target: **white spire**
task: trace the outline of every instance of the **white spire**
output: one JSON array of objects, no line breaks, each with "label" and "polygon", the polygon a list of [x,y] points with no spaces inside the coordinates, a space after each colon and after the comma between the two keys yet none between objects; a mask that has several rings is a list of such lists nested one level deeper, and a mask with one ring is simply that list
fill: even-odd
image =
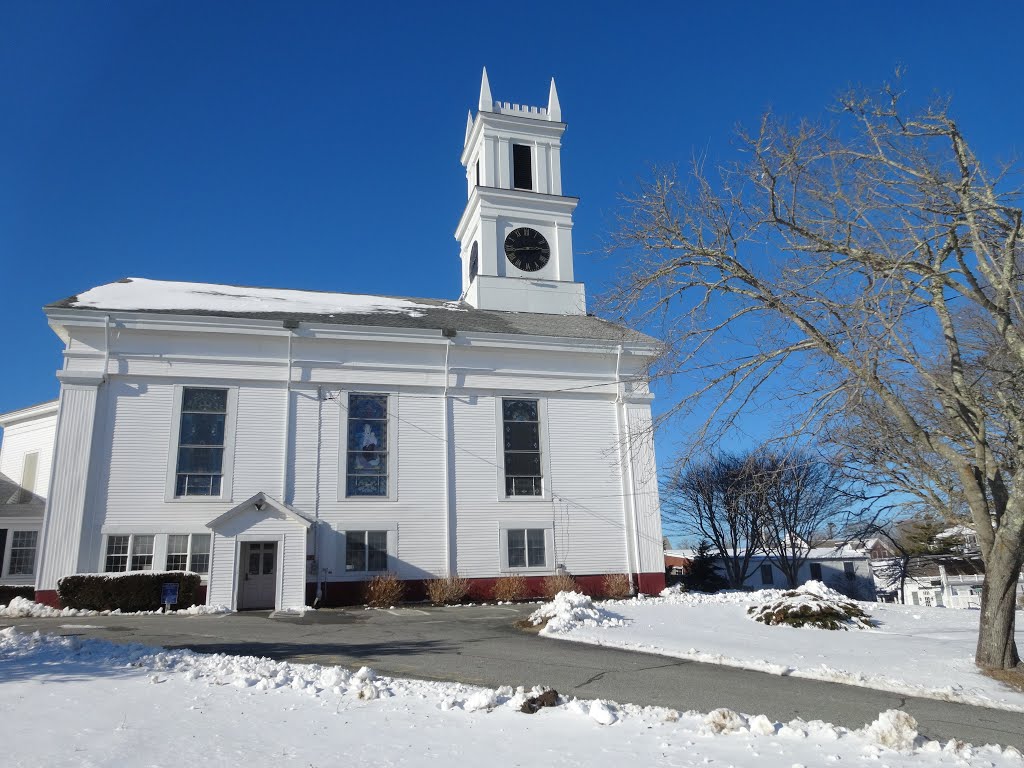
[{"label": "white spire", "polygon": [[467,144],[472,130],[473,124],[473,120],[471,110],[467,111],[467,122],[465,135],[464,142],[464,146]]},{"label": "white spire", "polygon": [[487,75],[486,67],[484,67],[482,77],[478,109],[482,112],[486,111],[488,112],[493,111],[493,103]]},{"label": "white spire", "polygon": [[554,121],[561,122],[561,110],[558,96],[554,78],[552,76],[549,91],[549,100],[547,110],[549,120]]}]

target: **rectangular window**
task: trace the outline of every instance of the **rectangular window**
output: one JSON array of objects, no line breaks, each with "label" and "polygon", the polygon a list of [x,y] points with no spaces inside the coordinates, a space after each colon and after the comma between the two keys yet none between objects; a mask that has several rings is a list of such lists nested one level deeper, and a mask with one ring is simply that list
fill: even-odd
[{"label": "rectangular window", "polygon": [[38,531],[12,531],[12,537],[8,575],[12,576],[19,575],[27,576],[33,574],[36,554],[38,535]]},{"label": "rectangular window", "polygon": [[510,529],[506,531],[507,541],[507,564],[509,568],[542,568],[546,566],[546,538],[544,529]]},{"label": "rectangular window", "polygon": [[388,409],[388,396],[381,394],[361,394],[351,393],[348,402],[348,419],[346,496],[388,496],[388,491]]},{"label": "rectangular window", "polygon": [[481,177],[480,172],[480,162],[481,161],[477,160],[475,165],[476,177],[476,186],[480,186],[480,181]]},{"label": "rectangular window", "polygon": [[217,389],[186,387],[182,393],[182,400],[175,489],[175,496],[220,496],[222,487],[225,431],[228,393],[226,389]]},{"label": "rectangular window", "polygon": [[822,569],[820,563],[810,563],[810,575],[812,580],[822,581]]},{"label": "rectangular window", "polygon": [[210,534],[186,534],[182,535],[168,535],[166,570],[171,571],[189,571],[200,574],[206,574],[209,570]]},{"label": "rectangular window", "polygon": [[843,563],[844,571],[845,575],[848,580],[852,580],[856,578],[855,565],[852,561],[844,561]]},{"label": "rectangular window", "polygon": [[127,571],[128,556],[130,541],[130,536],[124,535],[110,536],[107,539],[107,545],[105,565],[104,571],[108,572],[122,572]]},{"label": "rectangular window", "polygon": [[532,177],[532,147],[525,145],[513,144],[513,185],[515,189],[529,190],[533,190]]},{"label": "rectangular window", "polygon": [[151,535],[136,535],[132,537],[131,550],[131,571],[144,570],[152,570],[153,566],[154,544],[155,536]]},{"label": "rectangular window", "polygon": [[187,570],[188,559],[189,539],[189,535],[168,535],[166,566],[166,570],[171,571],[183,571]]},{"label": "rectangular window", "polygon": [[760,565],[760,571],[762,584],[769,585],[774,583],[773,568],[768,564]]},{"label": "rectangular window", "polygon": [[104,568],[104,572],[121,572],[153,569],[155,535],[112,535],[107,537],[107,544]]},{"label": "rectangular window", "polygon": [[211,534],[191,534],[191,545],[189,557],[189,570],[198,574],[207,574],[209,570],[211,538]]},{"label": "rectangular window", "polygon": [[540,429],[538,400],[517,400],[507,399],[502,401],[503,419],[503,442],[506,485],[506,496],[542,496],[543,489],[540,446]]},{"label": "rectangular window", "polygon": [[386,571],[388,565],[387,542],[387,531],[346,531],[346,572]]}]

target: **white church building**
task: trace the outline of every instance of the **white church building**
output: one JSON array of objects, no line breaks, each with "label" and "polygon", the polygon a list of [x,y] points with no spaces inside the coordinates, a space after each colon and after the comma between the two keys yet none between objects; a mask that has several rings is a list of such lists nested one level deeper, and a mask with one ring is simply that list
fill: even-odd
[{"label": "white church building", "polygon": [[128,279],[91,289],[45,307],[50,326],[65,344],[54,447],[35,573],[36,599],[56,605],[58,580],[69,574],[139,570],[190,570],[202,574],[207,602],[245,609],[358,603],[364,583],[384,570],[395,573],[417,593],[424,580],[454,574],[471,579],[474,597],[486,598],[496,578],[519,573],[537,590],[544,576],[566,571],[597,593],[605,574],[627,574],[640,592],[658,592],[665,584],[647,365],[659,349],[655,340],[587,313],[584,285],[575,281],[572,230],[576,198],[563,195],[560,156],[565,127],[553,80],[546,109],[493,101],[485,71],[476,115],[469,117],[462,156],[469,197],[455,232],[461,260],[460,299],[440,300]]}]

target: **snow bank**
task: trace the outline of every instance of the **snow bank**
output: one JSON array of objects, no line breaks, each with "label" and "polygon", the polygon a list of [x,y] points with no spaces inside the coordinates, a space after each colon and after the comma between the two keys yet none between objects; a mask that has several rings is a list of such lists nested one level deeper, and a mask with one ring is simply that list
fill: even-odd
[{"label": "snow bank", "polygon": [[181,609],[165,612],[161,610],[124,613],[117,609],[101,611],[66,608],[58,609],[20,597],[15,597],[6,605],[0,605],[0,618],[45,618],[78,617],[121,615],[126,616],[135,615],[173,615],[186,616],[222,614],[232,612],[228,605],[196,605]]},{"label": "snow bank", "polygon": [[[19,705],[6,722],[26,737],[5,744],[5,748],[22,751],[15,764],[122,765],[125,759],[109,752],[124,742],[122,753],[141,744],[170,719],[189,723],[190,741],[169,747],[233,761],[267,730],[269,741],[251,753],[258,768],[297,758],[296,752],[317,745],[321,753],[350,754],[355,764],[403,764],[448,755],[448,762],[504,762],[499,756],[502,745],[513,744],[516,760],[523,764],[619,766],[625,757],[646,764],[734,764],[784,768],[840,761],[878,761],[893,768],[929,768],[933,766],[1021,766],[1018,750],[925,741],[917,735],[915,722],[902,712],[887,711],[862,729],[846,729],[818,721],[777,722],[724,709],[705,714],[603,701],[562,700],[532,716],[518,714],[523,702],[543,689],[483,688],[459,684],[387,678],[365,667],[355,672],[340,667],[115,644],[104,641],[21,633],[12,628],[0,631],[0,691],[17,697]],[[79,715],[45,723],[47,739],[27,737],[32,723],[16,720],[27,710],[52,714],[69,694],[78,697],[64,708]],[[62,679],[60,702],[33,674],[5,675],[6,666]],[[318,719],[313,742],[297,733],[310,718]],[[118,722],[115,741],[97,743],[96,734],[105,732]],[[43,747],[63,759],[40,760]],[[385,760],[379,752],[382,745],[396,745]],[[439,741],[450,745],[450,753],[438,752]],[[382,736],[379,742],[365,740],[369,732]],[[95,701],[82,713],[82,701]]]},{"label": "snow bank", "polygon": [[559,592],[552,601],[543,605],[531,614],[529,620],[534,626],[547,622],[542,632],[546,634],[564,633],[581,626],[598,627],[618,627],[625,626],[625,620],[603,609],[595,607],[591,597],[577,592]]},{"label": "snow bank", "polygon": [[[769,674],[806,678],[973,705],[1024,712],[1024,695],[981,673],[973,662],[978,630],[977,612],[853,601],[874,621],[874,627],[854,632],[826,632],[751,622],[745,609],[782,596],[780,589],[751,592],[687,593],[671,588],[659,596],[597,602],[595,609],[613,609],[625,625],[591,626],[581,624],[550,636],[561,639],[759,671]],[[803,596],[830,596],[837,594],[823,585],[813,584],[804,589]],[[1018,621],[1017,644],[1024,644],[1024,623]]]},{"label": "snow bank", "polygon": [[35,602],[23,597],[18,596],[13,598],[7,605],[0,605],[0,617],[7,618],[50,618],[83,616],[95,616],[100,614],[95,611],[66,608],[56,609],[46,605]]},{"label": "snow bank", "polygon": [[[226,285],[153,280],[141,278],[127,278],[123,281],[95,287],[77,296],[71,306],[118,310],[181,311],[193,310],[208,312],[239,313],[287,313],[324,315],[393,313],[422,318],[424,310],[436,307],[407,299],[368,295],[234,286]],[[444,303],[444,309],[457,310],[461,309],[456,303]]]}]

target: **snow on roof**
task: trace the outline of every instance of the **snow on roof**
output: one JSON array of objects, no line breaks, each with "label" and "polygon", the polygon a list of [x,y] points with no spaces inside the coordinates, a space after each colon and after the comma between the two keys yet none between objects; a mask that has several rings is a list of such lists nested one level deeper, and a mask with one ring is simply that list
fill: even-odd
[{"label": "snow on roof", "polygon": [[[142,278],[126,278],[120,281],[96,287],[78,295],[68,306],[118,310],[185,311],[189,310],[224,313],[286,313],[323,315],[348,314],[402,313],[421,318],[425,310],[437,306],[407,299],[382,296],[285,289],[247,287],[212,284],[153,280]],[[448,309],[459,309],[457,304],[449,303]]]}]

